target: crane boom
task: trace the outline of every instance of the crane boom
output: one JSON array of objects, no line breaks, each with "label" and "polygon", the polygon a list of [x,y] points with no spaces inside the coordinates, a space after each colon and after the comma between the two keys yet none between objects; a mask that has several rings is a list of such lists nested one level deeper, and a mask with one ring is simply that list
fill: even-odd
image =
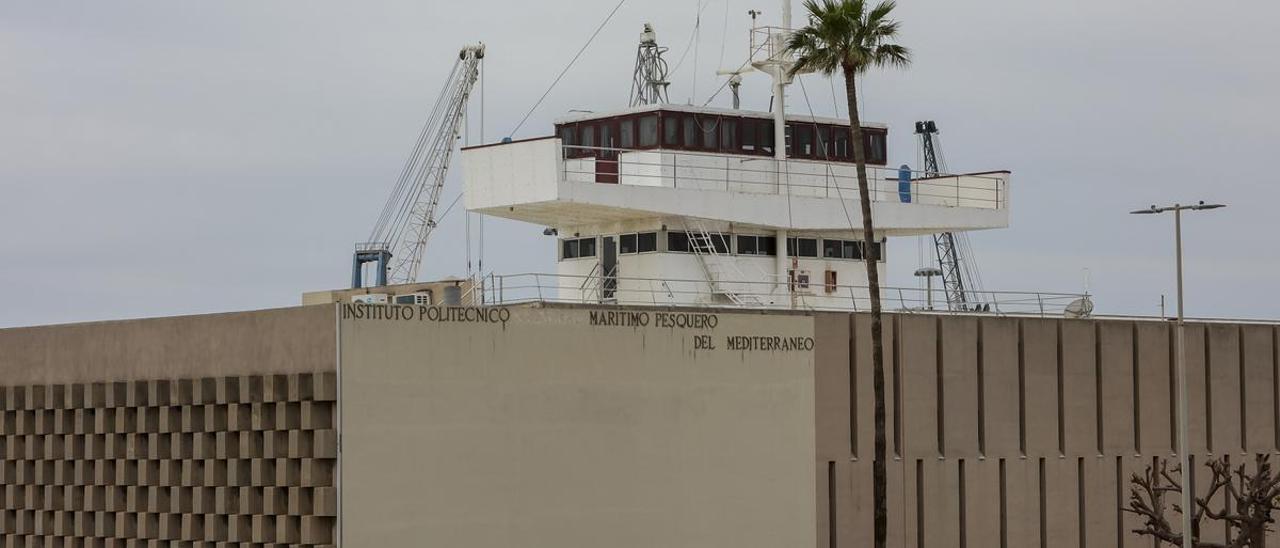
[{"label": "crane boom", "polygon": [[437,224],[437,214],[446,178],[470,95],[479,77],[481,61],[486,47],[481,44],[463,48],[435,105],[421,131],[391,195],[383,209],[367,243],[357,245],[353,270],[353,288],[362,286],[361,270],[365,263],[376,262],[379,268],[378,285],[412,283],[417,282],[428,241]]},{"label": "crane boom", "polygon": [[[934,235],[936,254],[949,309],[955,311],[969,310],[971,305],[968,293],[976,288],[966,287],[965,265],[963,261],[957,235],[949,232]],[[940,165],[939,154],[935,137],[939,132],[936,123],[932,121],[925,121],[916,123],[916,134],[919,136],[926,178],[942,175],[943,170]]]}]

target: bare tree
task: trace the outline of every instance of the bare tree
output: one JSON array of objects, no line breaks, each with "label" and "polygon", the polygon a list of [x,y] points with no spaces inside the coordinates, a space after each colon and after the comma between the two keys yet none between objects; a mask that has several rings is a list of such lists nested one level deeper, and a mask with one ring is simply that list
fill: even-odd
[{"label": "bare tree", "polygon": [[[1192,545],[1198,548],[1266,548],[1266,535],[1275,519],[1273,515],[1280,507],[1280,479],[1273,471],[1269,455],[1256,455],[1252,472],[1244,463],[1233,469],[1228,456],[1205,464],[1211,475],[1204,496],[1195,498],[1195,506],[1192,510]],[[1159,459],[1142,474],[1131,477],[1131,492],[1127,511],[1144,519],[1143,527],[1133,532],[1177,546],[1182,544],[1183,533],[1173,530],[1168,519],[1168,514],[1182,515],[1183,509],[1176,502],[1183,488],[1182,474],[1179,467],[1170,468],[1165,459]],[[1207,519],[1227,525],[1227,539],[1225,543],[1201,541],[1202,521]],[[1221,493],[1221,500],[1215,501]]]}]

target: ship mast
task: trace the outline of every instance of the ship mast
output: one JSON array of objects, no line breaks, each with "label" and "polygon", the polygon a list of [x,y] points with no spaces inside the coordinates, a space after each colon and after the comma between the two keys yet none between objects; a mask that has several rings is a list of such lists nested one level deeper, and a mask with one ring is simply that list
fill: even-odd
[{"label": "ship mast", "polygon": [[[762,30],[767,33],[766,43],[761,46],[769,52],[768,58],[751,63],[756,69],[766,73],[773,79],[774,149],[778,179],[777,190],[779,194],[789,193],[789,182],[784,168],[787,157],[786,134],[786,88],[792,81],[791,69],[796,65],[793,56],[787,51],[786,46],[791,32],[792,18],[791,0],[781,0],[782,27],[774,29],[753,29],[753,35]],[[788,232],[785,228],[777,230],[776,274],[781,289],[790,293],[789,256],[787,252]],[[753,43],[753,55],[756,48]]]}]

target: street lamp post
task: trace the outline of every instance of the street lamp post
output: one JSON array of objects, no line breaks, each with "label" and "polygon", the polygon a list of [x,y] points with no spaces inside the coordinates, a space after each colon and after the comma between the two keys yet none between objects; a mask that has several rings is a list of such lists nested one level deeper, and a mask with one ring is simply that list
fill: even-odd
[{"label": "street lamp post", "polygon": [[926,292],[927,310],[934,311],[933,296],[933,278],[943,276],[942,269],[935,267],[929,267],[917,270],[914,274],[917,277],[921,277],[926,278],[927,288]]},{"label": "street lamp post", "polygon": [[1176,205],[1165,207],[1152,206],[1148,209],[1133,211],[1137,215],[1173,212],[1175,219],[1176,266],[1177,276],[1177,312],[1175,346],[1176,369],[1178,388],[1178,449],[1182,479],[1181,500],[1182,516],[1183,548],[1194,548],[1192,532],[1193,493],[1190,479],[1192,474],[1190,462],[1189,425],[1189,393],[1185,362],[1185,315],[1183,293],[1184,284],[1182,230],[1182,210],[1197,211],[1217,209],[1227,206],[1219,204],[1207,204],[1202,201],[1194,205]]}]

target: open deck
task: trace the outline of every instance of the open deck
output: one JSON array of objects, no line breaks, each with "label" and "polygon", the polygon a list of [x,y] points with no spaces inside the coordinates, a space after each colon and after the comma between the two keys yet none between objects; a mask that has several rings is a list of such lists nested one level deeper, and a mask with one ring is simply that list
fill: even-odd
[{"label": "open deck", "polygon": [[[468,148],[463,151],[466,175],[466,205],[472,211],[555,227],[617,221],[656,216],[680,216],[787,229],[844,230],[862,226],[860,208],[849,204],[859,199],[855,166],[847,162],[800,159],[779,160],[748,155],[565,145],[558,136],[539,139]],[[877,229],[894,236],[1008,227],[1011,173],[1004,171],[936,176],[868,165],[869,187]]]}]

